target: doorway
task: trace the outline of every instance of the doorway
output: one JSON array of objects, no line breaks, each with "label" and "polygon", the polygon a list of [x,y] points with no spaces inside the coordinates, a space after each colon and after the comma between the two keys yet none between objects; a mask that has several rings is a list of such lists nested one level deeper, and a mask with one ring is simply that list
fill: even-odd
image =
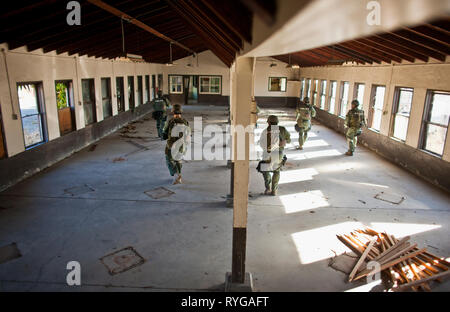
[{"label": "doorway", "polygon": [[82,91],[83,105],[85,117],[85,125],[87,126],[92,124],[96,122],[97,120],[96,106],[95,99],[95,86],[94,79],[82,79]]},{"label": "doorway", "polygon": [[117,98],[118,112],[124,112],[125,110],[125,104],[124,85],[124,78],[122,77],[116,77],[116,94]]},{"label": "doorway", "polygon": [[158,74],[158,86],[157,91],[161,90],[162,92],[163,90],[163,74]]},{"label": "doorway", "polygon": [[134,110],[135,106],[135,101],[134,76],[129,76],[128,79],[128,90],[129,108],[130,110]]},{"label": "doorway", "polygon": [[111,79],[109,78],[101,78],[101,89],[102,97],[103,117],[105,119],[110,117],[113,115],[112,108],[111,86]]},{"label": "doorway", "polygon": [[156,75],[152,75],[151,93],[151,100],[153,100],[156,96]]},{"label": "doorway", "polygon": [[193,105],[198,104],[198,92],[199,80],[199,76],[190,76],[190,82],[188,92],[188,98],[186,104]]},{"label": "doorway", "polygon": [[67,80],[65,81],[56,81],[55,84],[56,98],[58,113],[58,119],[59,123],[60,135],[62,136],[71,132],[75,131],[76,127],[75,118],[75,110],[73,92],[73,84],[72,80]]}]

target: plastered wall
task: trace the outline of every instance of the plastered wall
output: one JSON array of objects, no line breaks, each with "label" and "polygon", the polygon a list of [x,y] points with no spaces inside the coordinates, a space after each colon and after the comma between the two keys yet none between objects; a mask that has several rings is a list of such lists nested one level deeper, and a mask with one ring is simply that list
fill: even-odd
[{"label": "plastered wall", "polygon": [[[113,116],[117,115],[116,76],[124,77],[124,89],[127,93],[127,76],[134,76],[135,98],[137,97],[137,76],[143,76],[143,87],[145,95],[145,75],[150,75],[150,86],[151,82],[151,75],[163,73],[163,65],[144,63],[136,63],[124,61],[116,61],[84,57],[72,56],[65,54],[57,55],[53,52],[44,53],[40,50],[29,53],[23,47],[9,52],[6,45],[0,45],[0,49],[5,49],[0,54],[0,102],[5,132],[5,139],[8,154],[8,158],[25,151],[17,90],[17,82],[42,82],[44,95],[44,104],[49,142],[60,136],[55,90],[55,80],[73,80],[76,123],[77,130],[85,128],[84,112],[81,103],[81,79],[94,79],[97,115],[97,121],[103,120],[103,110],[101,96],[101,78],[111,78],[111,84]],[[128,96],[125,96],[125,110],[129,110]],[[18,114],[18,120],[13,119],[12,114]],[[144,104],[146,99],[144,94]]]},{"label": "plastered wall", "polygon": [[[342,81],[350,82],[349,101],[353,100],[355,83],[365,83],[364,103],[363,107],[367,115],[369,109],[372,85],[381,85],[386,86],[386,90],[380,134],[384,136],[389,136],[391,128],[392,113],[395,90],[396,87],[408,87],[414,89],[414,94],[412,108],[406,141],[404,144],[414,148],[418,148],[426,99],[427,90],[450,91],[450,58],[447,58],[447,62],[443,63],[427,63],[404,64],[369,66],[338,66],[307,68],[302,68],[300,71],[301,78],[312,79],[327,80],[327,97],[329,93],[330,80],[334,80],[338,81],[337,99],[339,97]],[[448,162],[450,161],[450,135],[448,135],[442,159]]]}]

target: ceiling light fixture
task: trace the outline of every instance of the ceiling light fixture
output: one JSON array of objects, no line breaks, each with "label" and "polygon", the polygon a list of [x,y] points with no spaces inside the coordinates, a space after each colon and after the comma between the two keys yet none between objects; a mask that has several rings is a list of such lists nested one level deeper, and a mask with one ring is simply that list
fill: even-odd
[{"label": "ceiling light fixture", "polygon": [[166,66],[170,67],[176,65],[173,63],[173,59],[172,46],[172,42],[170,42],[170,60],[167,64],[166,62]]}]

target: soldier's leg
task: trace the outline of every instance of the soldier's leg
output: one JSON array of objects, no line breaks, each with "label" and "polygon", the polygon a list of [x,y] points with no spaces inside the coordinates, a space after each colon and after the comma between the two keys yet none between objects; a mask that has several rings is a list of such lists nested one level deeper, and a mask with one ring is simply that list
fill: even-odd
[{"label": "soldier's leg", "polygon": [[170,150],[168,155],[167,153],[166,156],[166,163],[169,170],[170,175],[173,176],[177,173],[176,161],[174,161],[170,154]]},{"label": "soldier's leg", "polygon": [[303,128],[300,128],[299,135],[299,148],[303,148],[304,140],[304,132],[305,132]]},{"label": "soldier's leg", "polygon": [[280,178],[280,169],[277,170],[273,172],[272,183],[272,195],[276,195],[278,190],[278,186]]},{"label": "soldier's leg", "polygon": [[159,117],[156,121],[156,125],[158,136],[159,137],[161,137],[161,133],[160,131],[162,119],[160,118]]},{"label": "soldier's leg", "polygon": [[272,183],[272,180],[270,172],[262,172],[263,177],[264,179],[265,187],[266,191],[270,191]]},{"label": "soldier's leg", "polygon": [[347,155],[351,155],[354,153],[356,145],[355,144],[356,133],[354,129],[353,128],[349,128],[346,135],[349,147],[349,151],[348,149]]}]

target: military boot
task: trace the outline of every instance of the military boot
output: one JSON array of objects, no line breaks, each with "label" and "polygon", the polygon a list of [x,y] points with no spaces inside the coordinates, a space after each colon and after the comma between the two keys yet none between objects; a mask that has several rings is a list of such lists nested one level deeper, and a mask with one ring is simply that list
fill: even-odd
[{"label": "military boot", "polygon": [[175,185],[177,184],[181,184],[182,182],[182,178],[181,174],[178,174],[177,178],[176,179],[173,184]]},{"label": "military boot", "polygon": [[348,156],[353,156],[353,152],[352,151],[348,151],[344,154]]}]

